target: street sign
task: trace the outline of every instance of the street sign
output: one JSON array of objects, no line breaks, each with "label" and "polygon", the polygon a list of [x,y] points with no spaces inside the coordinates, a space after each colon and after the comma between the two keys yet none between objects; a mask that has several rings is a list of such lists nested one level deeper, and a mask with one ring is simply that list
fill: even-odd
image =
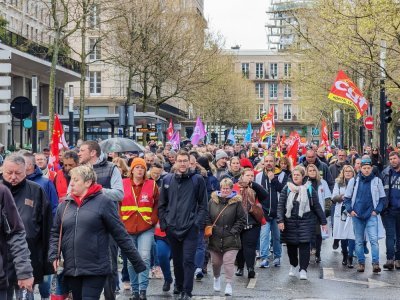
[{"label": "street sign", "polygon": [[366,129],[372,131],[374,128],[374,121],[373,116],[367,116],[364,120],[364,125]]},{"label": "street sign", "polygon": [[32,128],[32,120],[30,119],[24,119],[23,124],[24,128],[28,129]]},{"label": "street sign", "polygon": [[335,139],[339,139],[340,137],[340,132],[338,131],[334,131],[333,134],[333,138]]},{"label": "street sign", "polygon": [[31,101],[27,98],[22,96],[19,96],[14,99],[11,103],[10,108],[11,113],[15,118],[20,119],[24,119],[31,115],[33,108]]},{"label": "street sign", "polygon": [[312,130],[312,134],[313,136],[317,136],[321,133],[320,132],[319,128],[313,127]]}]

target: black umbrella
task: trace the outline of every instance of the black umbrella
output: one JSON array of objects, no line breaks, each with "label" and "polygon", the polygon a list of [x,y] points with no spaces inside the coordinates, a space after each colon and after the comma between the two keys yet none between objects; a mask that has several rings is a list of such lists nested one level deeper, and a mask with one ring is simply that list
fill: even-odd
[{"label": "black umbrella", "polygon": [[102,151],[106,153],[114,152],[118,152],[145,151],[145,148],[141,145],[134,141],[134,140],[126,138],[117,137],[115,138],[110,138],[100,142],[99,144],[101,148]]}]

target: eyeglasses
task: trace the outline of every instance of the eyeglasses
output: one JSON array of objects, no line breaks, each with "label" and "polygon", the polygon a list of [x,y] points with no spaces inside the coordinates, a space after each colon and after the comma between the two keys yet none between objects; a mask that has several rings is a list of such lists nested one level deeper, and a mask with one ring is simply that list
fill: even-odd
[{"label": "eyeglasses", "polygon": [[188,160],[177,160],[177,163],[187,163],[190,161]]}]

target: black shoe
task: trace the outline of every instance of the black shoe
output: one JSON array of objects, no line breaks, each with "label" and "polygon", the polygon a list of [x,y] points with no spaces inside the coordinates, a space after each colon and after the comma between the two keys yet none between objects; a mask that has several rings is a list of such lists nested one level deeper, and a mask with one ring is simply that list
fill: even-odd
[{"label": "black shoe", "polygon": [[254,278],[255,278],[255,273],[254,268],[248,268],[248,277],[249,279]]},{"label": "black shoe", "polygon": [[351,269],[354,268],[353,261],[353,257],[351,256],[348,257],[347,267]]},{"label": "black shoe", "polygon": [[339,241],[341,241],[339,239],[335,239],[332,247],[334,251],[335,250],[338,249],[339,245]]},{"label": "black shoe", "polygon": [[170,291],[170,288],[171,282],[165,281],[164,282],[162,289],[165,293],[166,292]]},{"label": "black shoe", "polygon": [[146,290],[141,290],[139,294],[139,300],[147,300],[146,294]]},{"label": "black shoe", "polygon": [[321,257],[320,256],[316,256],[315,259],[315,260],[316,263],[320,263],[321,261]]},{"label": "black shoe", "polygon": [[347,254],[343,254],[342,265],[345,266],[348,264],[348,255]]},{"label": "black shoe", "polygon": [[129,300],[139,300],[139,293],[137,292],[133,292],[132,295],[132,297],[129,297]]},{"label": "black shoe", "polygon": [[183,292],[180,299],[183,300],[191,300],[192,298],[190,295],[184,292]]},{"label": "black shoe", "polygon": [[244,271],[243,268],[238,268],[235,274],[237,276],[243,276],[244,275]]},{"label": "black shoe", "polygon": [[173,294],[178,295],[180,295],[182,293],[182,289],[177,287],[176,284],[174,287]]}]

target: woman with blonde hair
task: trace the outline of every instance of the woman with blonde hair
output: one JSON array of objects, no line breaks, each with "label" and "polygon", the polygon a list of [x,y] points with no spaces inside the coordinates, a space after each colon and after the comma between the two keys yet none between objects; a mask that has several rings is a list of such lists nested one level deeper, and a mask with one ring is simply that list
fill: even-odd
[{"label": "woman with blonde hair", "polygon": [[[323,211],[325,211],[325,207],[327,203],[330,203],[332,196],[328,185],[326,181],[321,178],[319,171],[316,165],[312,164],[308,164],[306,168],[306,173],[307,179],[311,184],[311,185],[317,192],[319,202]],[[315,262],[320,264],[321,260],[321,256],[322,236],[320,224],[317,224],[316,227],[315,234],[312,239],[311,244],[311,254],[315,254]]]},{"label": "woman with blonde hair", "polygon": [[342,251],[343,256],[342,265],[352,268],[354,267],[353,263],[353,259],[355,248],[355,238],[353,230],[352,218],[347,212],[345,208],[344,201],[344,197],[347,186],[350,179],[356,176],[356,174],[352,166],[348,165],[344,165],[339,175],[336,179],[335,185],[332,194],[332,201],[334,208],[334,213],[332,218],[333,224],[333,239],[341,241],[341,245]]}]

